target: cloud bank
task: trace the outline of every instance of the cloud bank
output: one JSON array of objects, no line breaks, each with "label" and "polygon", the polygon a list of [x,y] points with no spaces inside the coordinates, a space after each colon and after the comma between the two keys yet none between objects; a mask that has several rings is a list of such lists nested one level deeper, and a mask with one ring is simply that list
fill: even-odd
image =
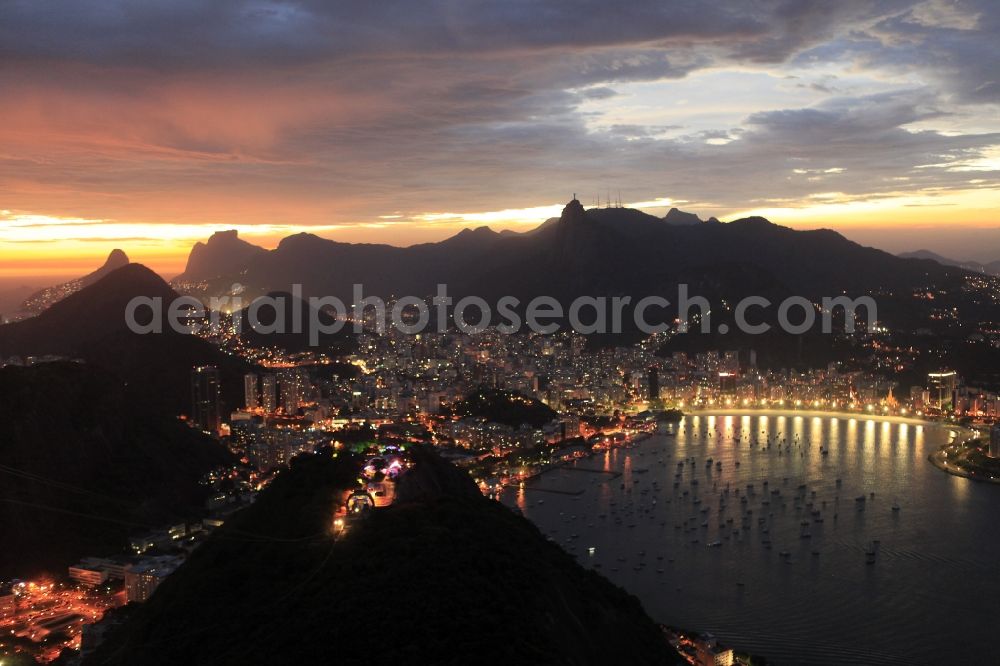
[{"label": "cloud bank", "polygon": [[356,225],[391,220],[392,238],[411,243],[433,227],[434,213],[538,209],[563,201],[577,191],[586,204],[610,190],[633,202],[669,198],[706,215],[896,200],[941,205],[941,223],[960,222],[953,209],[995,210],[1000,158],[1000,6],[988,0],[667,2],[454,1],[412,2],[145,1],[39,2],[24,0],[0,4],[0,208],[21,213],[145,224]]}]

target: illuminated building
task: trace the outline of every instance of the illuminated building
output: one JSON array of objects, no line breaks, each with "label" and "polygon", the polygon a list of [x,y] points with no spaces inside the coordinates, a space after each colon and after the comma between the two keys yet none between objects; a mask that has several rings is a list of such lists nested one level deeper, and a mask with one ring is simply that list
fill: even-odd
[{"label": "illuminated building", "polygon": [[696,646],[697,662],[699,666],[732,666],[734,663],[734,654],[732,649],[721,647],[712,634],[704,634],[700,640],[696,642]]},{"label": "illuminated building", "polygon": [[170,547],[172,544],[172,539],[167,532],[160,530],[130,537],[129,542],[130,547],[135,554],[140,555],[154,548],[161,547]]},{"label": "illuminated building", "polygon": [[290,370],[280,374],[280,385],[282,405],[283,411],[287,414],[293,414],[297,412],[299,407],[304,400],[306,389],[307,379],[301,371],[295,370]]},{"label": "illuminated building", "polygon": [[233,449],[241,453],[247,453],[263,428],[263,421],[262,417],[249,415],[245,413],[238,413],[230,420],[230,444]]},{"label": "illuminated building", "polygon": [[957,383],[957,373],[954,371],[943,371],[945,372],[928,373],[928,388],[932,397],[936,400],[936,405],[938,409],[944,409],[945,404],[951,404],[953,399],[952,395]]},{"label": "illuminated building", "polygon": [[912,386],[910,392],[910,400],[911,406],[915,409],[922,409],[929,405],[931,401],[930,392],[922,387],[918,386]]},{"label": "illuminated building", "polygon": [[367,490],[374,503],[374,507],[382,507],[391,505],[394,498],[395,485],[390,482],[372,482],[367,485]]},{"label": "illuminated building", "polygon": [[287,464],[293,456],[308,449],[310,445],[310,440],[298,432],[288,429],[265,428],[258,426],[252,426],[242,434],[244,450],[251,464],[263,472],[280,467]]},{"label": "illuminated building", "polygon": [[128,564],[124,558],[87,557],[68,569],[69,577],[83,585],[96,586],[108,580],[123,580]]},{"label": "illuminated building", "polygon": [[735,351],[725,351],[720,361],[720,370],[734,375],[738,373],[740,369],[739,352]]},{"label": "illuminated building", "polygon": [[70,579],[86,587],[98,587],[109,579],[107,571],[94,567],[89,567],[81,563],[68,568],[68,575]]},{"label": "illuminated building", "polygon": [[267,374],[262,377],[261,382],[261,401],[264,411],[269,414],[273,414],[277,409],[277,388],[276,377],[272,374]]},{"label": "illuminated building", "polygon": [[218,433],[221,422],[221,413],[219,389],[219,372],[215,366],[201,366],[193,369],[191,377],[192,411],[191,418],[196,427],[206,432],[214,435]]},{"label": "illuminated building", "polygon": [[353,492],[348,499],[347,505],[347,509],[350,514],[362,514],[375,507],[374,497],[365,490],[358,489]]},{"label": "illuminated building", "polygon": [[720,394],[725,395],[735,395],[736,391],[736,383],[737,379],[736,375],[730,372],[719,372],[719,386]]},{"label": "illuminated building", "polygon": [[128,602],[144,602],[148,600],[162,581],[174,571],[182,562],[182,558],[170,556],[160,556],[147,558],[138,563],[127,567],[125,575],[125,582],[126,598]]},{"label": "illuminated building", "polygon": [[258,387],[258,376],[253,373],[249,373],[244,376],[245,407],[248,411],[252,411],[258,407],[260,402]]}]

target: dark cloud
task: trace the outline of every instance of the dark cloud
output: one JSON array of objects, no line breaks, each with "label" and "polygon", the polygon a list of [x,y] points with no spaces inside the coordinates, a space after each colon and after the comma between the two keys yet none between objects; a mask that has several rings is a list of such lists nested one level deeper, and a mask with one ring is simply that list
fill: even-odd
[{"label": "dark cloud", "polygon": [[614,89],[604,86],[586,89],[580,92],[580,95],[586,99],[597,100],[610,99],[618,94]]},{"label": "dark cloud", "polygon": [[734,3],[709,4],[693,0],[664,3],[650,0],[621,3],[586,0],[576,2],[508,0],[500,2],[462,1],[411,2],[407,0],[366,0],[259,2],[180,0],[153,0],[38,3],[28,0],[4,3],[0,25],[0,54],[10,58],[83,60],[104,64],[119,64],[125,59],[142,65],[207,67],[261,62],[320,62],[363,55],[444,54],[625,46],[680,40],[750,37],[766,32],[765,18]]},{"label": "dark cloud", "polygon": [[[825,191],[872,198],[903,190],[927,191],[969,188],[970,175],[947,166],[977,158],[1000,137],[982,129],[955,135],[925,128],[967,114],[988,118],[1000,100],[1000,11],[994,3],[899,0],[689,2],[396,1],[251,2],[188,0],[129,2],[42,2],[23,0],[0,4],[0,192],[0,206],[111,218],[156,220],[199,215],[242,220],[251,209],[255,220],[308,223],[371,219],[388,211],[418,212],[495,210],[547,204],[574,191],[603,192],[627,183],[630,200],[670,196],[700,203],[708,214],[778,202],[802,201]],[[780,110],[769,100],[730,127],[689,130],[670,122],[616,120],[594,123],[592,104],[634,104],[626,89],[637,82],[676,80],[707,70],[754,68],[781,73],[790,66],[804,71],[794,84],[826,98],[821,104]],[[854,71],[885,74],[886,93],[852,92],[851,84],[822,71],[832,61],[853,63]],[[908,89],[889,80],[890,73],[906,77]],[[719,107],[727,104],[730,90],[719,89]]]},{"label": "dark cloud", "polygon": [[684,129],[682,125],[648,125],[626,124],[613,124],[602,131],[611,136],[618,136],[628,138],[649,138],[658,136],[668,132]]},{"label": "dark cloud", "polygon": [[864,27],[849,32],[836,39],[805,51],[797,56],[802,63],[852,57],[860,68],[880,68],[902,75],[918,75],[933,80],[940,90],[955,96],[959,100],[972,103],[1000,103],[1000,7],[992,0],[927,0],[903,11],[890,13]]},{"label": "dark cloud", "polygon": [[833,39],[847,31],[862,29],[874,21],[897,14],[919,3],[912,0],[841,0],[834,2],[823,0],[783,0],[779,2],[765,2],[756,5],[757,10],[766,16],[769,28],[765,35],[759,38],[735,45],[733,50],[735,57],[763,63],[778,63],[807,48]]}]

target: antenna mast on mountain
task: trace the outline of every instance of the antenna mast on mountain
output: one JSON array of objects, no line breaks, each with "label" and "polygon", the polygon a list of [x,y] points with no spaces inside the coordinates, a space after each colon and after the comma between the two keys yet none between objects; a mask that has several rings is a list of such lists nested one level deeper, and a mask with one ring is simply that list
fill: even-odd
[{"label": "antenna mast on mountain", "polygon": [[623,207],[620,190],[618,190],[618,194],[617,205],[618,209]]}]

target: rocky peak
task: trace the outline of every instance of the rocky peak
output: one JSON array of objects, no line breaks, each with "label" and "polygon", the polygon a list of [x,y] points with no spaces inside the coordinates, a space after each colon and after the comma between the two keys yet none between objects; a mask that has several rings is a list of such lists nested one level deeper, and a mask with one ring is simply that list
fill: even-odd
[{"label": "rocky peak", "polygon": [[586,221],[586,212],[580,201],[575,198],[565,205],[561,214],[560,221],[564,223],[572,223],[570,224],[582,223]]}]

